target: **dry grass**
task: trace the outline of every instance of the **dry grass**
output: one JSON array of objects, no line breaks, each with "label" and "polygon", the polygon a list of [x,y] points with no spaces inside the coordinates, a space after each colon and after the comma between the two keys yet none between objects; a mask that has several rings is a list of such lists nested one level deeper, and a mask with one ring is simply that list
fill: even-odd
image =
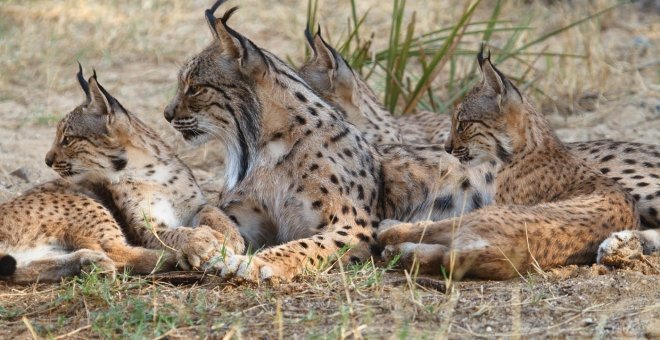
[{"label": "dry grass", "polygon": [[[474,336],[524,337],[529,336],[564,337],[660,336],[656,320],[660,319],[660,279],[628,270],[597,275],[602,268],[570,268],[544,276],[530,275],[507,282],[453,282],[447,295],[443,293],[444,280],[423,279],[368,264],[300,277],[296,282],[277,285],[250,286],[224,282],[211,275],[190,274],[158,280],[123,276],[113,283],[93,274],[55,284],[16,286],[0,283],[0,338],[60,337],[65,338],[111,337],[153,338],[204,337],[246,338],[261,337],[338,338],[355,337],[384,338],[436,338]],[[83,98],[74,79],[77,58],[89,69],[96,67],[102,83],[132,111],[140,114],[172,143],[182,144],[160,115],[173,93],[178,65],[209,42],[211,38],[201,13],[212,1],[157,1],[5,0],[0,2],[0,201],[14,197],[24,189],[54,175],[41,162],[54,134],[53,123]],[[658,143],[660,105],[658,56],[660,14],[640,11],[635,5],[626,5],[549,40],[535,51],[578,55],[584,57],[521,56],[500,65],[505,72],[526,79],[520,84],[549,112],[593,112],[570,120],[572,125],[586,119],[589,129],[575,129],[580,137],[618,137]],[[305,0],[270,2],[245,0],[231,24],[260,45],[299,64],[304,54]],[[502,14],[512,25],[529,25],[531,29],[521,34],[519,45],[615,3],[598,0],[546,5],[544,1],[504,1]],[[416,10],[416,30],[421,33],[453,23],[464,7],[461,0],[444,1],[407,1],[406,19]],[[345,38],[350,8],[347,1],[320,1],[319,17],[325,34],[333,43]],[[358,2],[358,12],[371,11],[364,25],[374,34],[375,51],[387,45],[391,4],[370,0]],[[211,186],[217,172],[222,170],[221,157],[211,148],[183,152],[199,178]],[[636,123],[601,127],[602,121],[616,116],[610,113],[645,104]],[[473,67],[472,57],[464,57],[453,66],[457,74]],[[483,20],[491,13],[486,1],[472,20]],[[506,39],[505,32],[495,33],[490,44],[500,47]],[[26,169],[28,182],[9,174],[16,168]],[[369,79],[377,91],[385,88],[381,75]],[[477,43],[460,46],[458,50],[475,50]],[[435,83],[446,83],[448,75],[442,72]]]}]

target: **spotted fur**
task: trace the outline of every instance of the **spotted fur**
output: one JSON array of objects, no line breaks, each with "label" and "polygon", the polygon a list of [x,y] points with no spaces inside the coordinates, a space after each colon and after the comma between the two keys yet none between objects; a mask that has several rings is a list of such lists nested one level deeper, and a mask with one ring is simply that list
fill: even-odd
[{"label": "spotted fur", "polygon": [[[394,117],[383,106],[365,81],[358,76],[336,50],[324,41],[318,32],[313,38],[307,29],[308,42],[314,52],[312,56],[301,68],[301,76],[327,100],[348,112],[347,119],[365,133],[365,138],[375,143],[403,142],[413,144],[444,143],[450,131],[451,121],[447,116],[428,112]],[[660,207],[660,146],[656,145],[608,140],[569,143],[565,144],[569,150],[583,160],[618,182],[631,194],[639,206],[642,228],[660,228],[660,218],[658,214]],[[483,136],[486,144],[490,140],[487,136]],[[461,150],[456,150],[460,156]]]},{"label": "spotted fur", "polygon": [[20,283],[26,283],[40,281],[57,281],[64,277],[75,275],[83,271],[89,271],[96,267],[100,272],[113,276],[117,270],[130,269],[133,273],[146,274],[153,271],[174,269],[176,262],[175,256],[169,252],[132,246],[127,241],[120,226],[115,220],[110,210],[101,204],[91,190],[57,180],[33,189],[23,195],[0,205],[0,279]]},{"label": "spotted fur", "polygon": [[402,253],[403,264],[410,265],[416,256],[422,271],[439,273],[442,266],[457,279],[467,276],[494,279],[505,279],[530,270],[536,262],[542,268],[571,264],[585,264],[595,262],[598,245],[615,231],[639,228],[639,217],[633,197],[614,181],[569,152],[552,131],[543,115],[535,110],[508,79],[480,54],[478,60],[483,77],[482,82],[473,88],[453,114],[451,134],[445,146],[464,162],[472,162],[496,159],[504,165],[495,178],[496,189],[495,204],[457,218],[438,222],[402,223],[387,222],[379,231],[378,238],[386,247],[384,255],[387,259],[397,253]]},{"label": "spotted fur", "polygon": [[[46,164],[67,180],[58,180],[36,187],[18,198],[0,205],[0,278],[18,282],[55,281],[95,266],[113,275],[117,269],[129,267],[136,273],[149,273],[153,271],[174,269],[176,264],[186,267],[198,267],[203,265],[221,250],[228,253],[243,251],[243,241],[232,222],[219,209],[205,204],[205,200],[190,171],[154,133],[126,109],[99,84],[95,75],[86,82],[80,69],[78,80],[86,95],[86,100],[59,122],[55,142],[46,156]],[[127,237],[133,242],[145,247],[130,246]],[[183,226],[200,225],[194,229]]]},{"label": "spotted fur", "polygon": [[[488,176],[470,172],[438,146],[425,146],[418,150],[404,146],[377,149],[363,137],[360,131],[345,119],[346,113],[325,101],[285,63],[228,26],[227,21],[235,9],[229,10],[222,18],[216,19],[212,13],[224,1],[220,1],[206,13],[214,38],[213,43],[186,63],[180,72],[177,93],[165,111],[165,118],[190,142],[196,144],[217,140],[226,150],[225,191],[222,196],[222,207],[239,226],[241,233],[253,249],[266,248],[251,256],[232,256],[222,271],[223,276],[237,275],[248,279],[291,278],[306,269],[312,270],[347,248],[351,250],[342,259],[360,261],[369,257],[377,247],[374,228],[381,218],[425,219],[429,216],[453,216],[460,212],[462,201],[470,205],[483,201],[474,198],[476,187]],[[447,197],[443,180],[448,177],[459,176],[465,180],[459,190],[464,194]],[[415,182],[405,182],[403,178],[415,178]]]}]

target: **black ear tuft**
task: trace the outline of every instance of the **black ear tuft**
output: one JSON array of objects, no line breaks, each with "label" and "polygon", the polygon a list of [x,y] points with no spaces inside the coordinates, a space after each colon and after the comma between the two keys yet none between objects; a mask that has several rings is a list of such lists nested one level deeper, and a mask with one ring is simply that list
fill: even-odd
[{"label": "black ear tuft", "polygon": [[209,25],[210,25],[212,29],[215,27],[215,23],[216,19],[214,15],[215,12],[219,6],[223,4],[227,0],[217,0],[212,7],[206,10],[205,11],[205,16]]},{"label": "black ear tuft", "polygon": [[490,57],[491,59],[491,53],[489,48],[488,53],[488,54],[484,59],[484,51],[486,46],[486,42],[482,42],[480,46],[480,48],[479,52],[477,56],[478,63],[480,67],[483,67],[484,62],[486,61],[491,62]]},{"label": "black ear tuft", "polygon": [[243,36],[227,25],[228,20],[229,20],[234,13],[238,10],[238,6],[236,6],[231,8],[223,15],[224,16],[220,19],[228,33],[238,40],[241,45],[245,48],[245,40]]},{"label": "black ear tuft", "polygon": [[11,255],[4,255],[0,256],[0,276],[4,276],[5,277],[13,275],[16,269],[17,262],[16,261]]},{"label": "black ear tuft", "polygon": [[90,98],[90,93],[89,86],[88,82],[84,79],[82,67],[79,61],[78,62],[79,69],[77,75],[77,79],[86,96],[86,97],[89,101]]}]

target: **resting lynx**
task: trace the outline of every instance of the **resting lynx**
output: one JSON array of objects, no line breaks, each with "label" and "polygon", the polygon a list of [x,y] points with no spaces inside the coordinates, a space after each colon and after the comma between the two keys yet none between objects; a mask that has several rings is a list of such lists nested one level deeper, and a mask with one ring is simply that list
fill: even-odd
[{"label": "resting lynx", "polygon": [[[435,143],[444,143],[450,129],[451,121],[444,115],[425,112],[414,115],[395,117],[384,108],[366,82],[358,76],[336,50],[324,41],[319,32],[314,37],[306,30],[307,41],[313,52],[313,56],[301,68],[301,76],[327,100],[345,110],[347,119],[364,132],[365,138],[374,143],[401,141],[414,144]],[[655,145],[607,140],[567,143],[567,148],[577,156],[609,177],[615,180],[631,193],[639,208],[642,226],[649,228],[660,228],[660,218],[657,213],[660,208],[660,146]]]},{"label": "resting lynx", "polygon": [[[46,157],[46,164],[56,170],[60,176],[76,184],[65,185],[62,180],[47,184],[1,206],[9,212],[3,215],[5,237],[0,238],[0,251],[16,257],[19,263],[15,273],[9,278],[16,281],[51,280],[74,273],[80,268],[80,263],[95,262],[101,263],[104,269],[114,269],[113,264],[134,266],[140,274],[154,269],[158,251],[128,247],[122,229],[133,243],[149,248],[157,248],[177,252],[179,264],[185,268],[202,266],[223,250],[230,253],[243,251],[243,241],[232,222],[217,208],[208,206],[190,171],[155,133],[129,112],[99,84],[95,75],[86,83],[80,70],[77,78],[86,95],[86,101],[67,115],[58,125],[55,141]],[[105,206],[82,194],[90,192],[96,198],[115,211],[115,219]],[[174,263],[167,254],[165,268],[171,269]],[[12,220],[22,221],[18,228],[9,224]],[[54,262],[48,258],[54,254],[63,255]],[[53,269],[41,270],[49,265]],[[194,229],[186,226],[200,225]],[[34,203],[38,203],[38,207],[30,207]]]},{"label": "resting lynx", "polygon": [[504,165],[495,178],[496,192],[494,205],[472,212],[460,218],[437,222],[408,223],[398,224],[387,220],[379,230],[378,238],[386,247],[383,255],[388,258],[401,252],[404,265],[410,265],[414,258],[418,259],[422,271],[439,273],[441,267],[445,267],[457,279],[467,276],[492,279],[505,279],[529,270],[535,260],[543,268],[561,265],[594,263],[598,245],[612,233],[626,229],[636,229],[639,225],[639,218],[633,198],[615,182],[570,153],[551,130],[544,116],[534,109],[507,78],[480,54],[478,59],[483,78],[482,82],[473,88],[453,114],[451,133],[445,147],[465,163],[496,159]]},{"label": "resting lynx", "polygon": [[191,143],[214,142],[226,148],[225,191],[222,208],[238,223],[241,234],[256,248],[268,247],[251,256],[232,256],[223,270],[223,276],[238,275],[249,279],[290,278],[333,257],[343,248],[351,248],[345,259],[359,261],[368,258],[371,250],[377,250],[374,226],[384,217],[411,220],[448,217],[460,214],[464,201],[468,210],[487,203],[492,194],[479,190],[492,175],[469,171],[439,146],[389,146],[377,149],[363,138],[359,130],[345,120],[344,113],[322,99],[285,63],[228,26],[227,22],[234,10],[230,9],[221,19],[212,14],[223,1],[219,1],[205,13],[215,39],[213,43],[188,61],[180,71],[177,93],[164,113],[166,119]]}]

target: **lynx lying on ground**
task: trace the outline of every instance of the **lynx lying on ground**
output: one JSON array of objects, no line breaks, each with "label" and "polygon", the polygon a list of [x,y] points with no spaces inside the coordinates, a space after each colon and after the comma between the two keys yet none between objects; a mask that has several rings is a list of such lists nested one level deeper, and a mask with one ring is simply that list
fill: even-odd
[{"label": "lynx lying on ground", "polygon": [[639,218],[633,197],[615,182],[570,153],[551,130],[544,116],[533,108],[508,79],[502,75],[480,52],[479,63],[483,77],[482,82],[471,90],[453,115],[451,135],[445,147],[465,163],[495,158],[504,165],[495,178],[496,189],[495,204],[457,218],[438,222],[404,223],[383,221],[377,237],[386,247],[383,254],[386,259],[401,253],[403,265],[410,265],[416,258],[422,271],[438,273],[442,266],[457,279],[467,276],[492,279],[506,279],[531,269],[535,262],[542,268],[571,264],[584,264],[595,262],[598,245],[614,232],[626,229],[636,229],[639,225]]},{"label": "lynx lying on ground", "polygon": [[225,191],[222,208],[236,221],[245,240],[257,248],[271,246],[251,256],[232,256],[223,270],[224,276],[237,275],[250,279],[289,278],[328,260],[344,248],[351,248],[345,259],[359,261],[370,257],[370,248],[377,250],[374,227],[382,217],[410,220],[451,217],[460,214],[464,201],[468,210],[486,203],[491,194],[480,191],[492,174],[467,171],[455,158],[443,151],[441,146],[389,146],[376,150],[354,126],[345,120],[344,113],[322,99],[285,63],[228,26],[227,22],[234,9],[217,19],[213,15],[221,0],[206,12],[215,39],[213,43],[186,63],[180,72],[177,94],[165,111],[165,117],[189,142],[199,144],[218,139],[226,149]]},{"label": "lynx lying on ground", "polygon": [[[383,106],[366,83],[350,67],[337,51],[325,42],[318,32],[313,38],[308,30],[306,30],[307,39],[314,55],[301,67],[301,76],[328,101],[343,108],[347,113],[347,119],[365,132],[365,137],[374,142],[390,140],[389,136],[400,136],[405,142],[409,142],[408,136],[412,135],[414,140],[424,139],[424,143],[444,143],[450,129],[446,123],[444,115],[425,113],[394,118]],[[642,227],[651,228],[660,228],[660,218],[657,213],[660,208],[660,146],[656,145],[606,140],[569,143],[565,144],[571,152],[609,177],[620,183],[633,197],[637,203],[640,213]]]},{"label": "lynx lying on ground", "polygon": [[[46,157],[46,163],[65,179],[78,184],[67,184],[61,180],[41,186],[22,196],[1,206],[3,222],[0,232],[0,252],[13,256],[19,262],[16,269],[9,255],[2,258],[7,267],[0,271],[14,281],[56,280],[61,277],[77,273],[82,265],[96,263],[105,270],[113,270],[117,267],[131,266],[138,273],[147,273],[155,269],[161,251],[127,246],[124,230],[132,243],[146,247],[166,250],[163,269],[172,269],[176,263],[169,251],[177,252],[179,264],[185,268],[202,266],[214,256],[219,256],[221,251],[242,253],[244,249],[243,241],[232,222],[217,208],[208,206],[190,171],[157,135],[126,109],[99,84],[95,75],[86,83],[80,70],[78,78],[87,100],[59,122],[55,142]],[[200,225],[194,229],[185,226]]]}]

